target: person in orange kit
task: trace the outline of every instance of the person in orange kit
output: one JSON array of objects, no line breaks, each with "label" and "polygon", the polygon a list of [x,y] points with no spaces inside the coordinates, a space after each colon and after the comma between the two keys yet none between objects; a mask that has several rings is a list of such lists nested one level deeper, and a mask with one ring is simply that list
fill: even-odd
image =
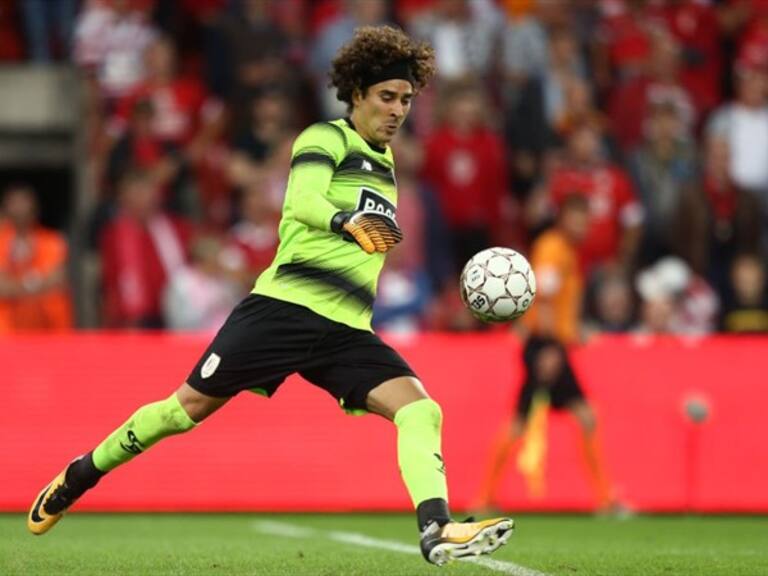
[{"label": "person in orange kit", "polygon": [[29,330],[64,330],[72,328],[72,308],[67,289],[66,269],[67,251],[66,243],[60,234],[39,225],[37,200],[32,189],[25,185],[12,185],[6,189],[2,199],[2,216],[0,220],[0,334]]},{"label": "person in orange kit", "polygon": [[580,341],[580,318],[584,281],[579,261],[578,245],[587,235],[589,223],[589,207],[583,195],[574,194],[567,197],[561,206],[556,225],[537,238],[532,247],[531,259],[538,286],[535,305],[524,316],[521,323],[526,336],[523,357],[526,375],[513,418],[505,423],[494,445],[483,485],[475,506],[479,509],[486,509],[493,503],[506,461],[510,455],[515,455],[517,467],[524,476],[531,497],[544,496],[544,460],[546,452],[547,415],[550,409],[567,410],[576,418],[582,431],[583,452],[599,510],[614,511],[620,507],[606,473],[596,431],[595,414],[584,394],[568,359],[567,347]]}]

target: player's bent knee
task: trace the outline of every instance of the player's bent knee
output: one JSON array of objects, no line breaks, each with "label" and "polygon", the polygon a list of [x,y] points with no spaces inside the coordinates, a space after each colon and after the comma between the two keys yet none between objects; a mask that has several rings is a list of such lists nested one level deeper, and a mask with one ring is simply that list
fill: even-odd
[{"label": "player's bent knee", "polygon": [[176,434],[186,432],[195,427],[197,423],[182,404],[176,394],[173,394],[160,404],[162,411],[158,414],[171,434]]},{"label": "player's bent knee", "polygon": [[230,398],[221,398],[208,396],[197,391],[185,382],[175,393],[178,404],[192,422],[192,426],[197,423],[199,423],[212,414],[227,402]]},{"label": "player's bent knee", "polygon": [[442,425],[443,416],[441,406],[431,398],[423,398],[407,404],[399,409],[395,415],[394,422],[399,428],[413,424],[426,424],[439,430]]},{"label": "player's bent knee", "polygon": [[582,405],[575,412],[576,417],[584,433],[590,434],[594,432],[597,426],[597,422],[595,414],[588,405]]}]

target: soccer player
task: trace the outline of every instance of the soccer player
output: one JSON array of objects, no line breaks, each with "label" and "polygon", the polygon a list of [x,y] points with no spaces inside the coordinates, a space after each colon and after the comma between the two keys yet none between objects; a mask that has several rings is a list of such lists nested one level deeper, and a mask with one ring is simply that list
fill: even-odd
[{"label": "soccer player", "polygon": [[253,292],[235,308],[185,382],[168,398],[142,407],[92,451],[74,460],[39,493],[28,514],[28,527],[34,534],[45,534],[77,499],[104,475],[138,455],[163,438],[191,430],[240,391],[251,390],[270,397],[289,374],[296,373],[332,394],[346,411],[375,413],[393,422],[397,429],[398,465],[416,510],[423,555],[429,562],[440,565],[452,558],[491,553],[508,540],[515,524],[511,519],[499,518],[476,522],[454,522],[449,513],[445,471],[441,454],[441,410],[400,355],[371,332],[370,323],[377,279],[386,255],[403,237],[396,220],[396,188],[392,152],[388,145],[408,115],[414,95],[429,82],[435,71],[433,48],[413,41],[400,30],[384,26],[360,28],[334,59],[330,77],[339,99],[348,105],[349,117],[311,125],[295,141],[279,235],[280,243],[273,264],[257,279]]},{"label": "soccer player", "polygon": [[567,196],[561,207],[556,225],[537,239],[532,246],[531,259],[538,285],[536,303],[521,320],[528,333],[524,348],[525,381],[518,398],[516,413],[504,426],[493,448],[486,475],[475,508],[486,510],[493,501],[506,460],[513,453],[518,455],[517,464],[527,481],[530,494],[537,496],[543,495],[543,458],[546,442],[546,417],[549,410],[567,410],[576,418],[582,431],[583,453],[599,509],[610,512],[622,512],[621,505],[617,502],[606,472],[598,439],[594,412],[585,396],[568,359],[567,347],[580,340],[579,319],[583,293],[583,278],[580,269],[578,246],[587,235],[589,224],[588,199],[578,194]]}]

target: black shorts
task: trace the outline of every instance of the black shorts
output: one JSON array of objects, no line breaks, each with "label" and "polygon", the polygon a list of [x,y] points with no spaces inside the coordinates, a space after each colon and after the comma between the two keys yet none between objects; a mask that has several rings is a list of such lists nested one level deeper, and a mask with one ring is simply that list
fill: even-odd
[{"label": "black shorts", "polygon": [[[523,419],[527,418],[533,399],[537,391],[543,390],[548,392],[551,407],[556,410],[568,409],[575,401],[586,399],[571,365],[567,352],[562,344],[556,340],[548,338],[539,338],[533,337],[528,340],[523,351],[523,356],[526,373],[524,384],[520,391],[517,402],[516,413]],[[552,383],[547,385],[537,382],[534,376],[534,367],[538,353],[543,349],[550,346],[557,346],[563,355],[563,368],[558,378]]]},{"label": "black shorts", "polygon": [[287,376],[297,373],[310,382],[328,391],[348,410],[365,410],[368,392],[380,384],[397,376],[416,376],[403,358],[371,332],[352,328],[319,315],[305,307],[260,295],[249,294],[232,312],[187,379],[189,385],[203,394],[216,397],[230,397],[246,389],[271,397]]}]

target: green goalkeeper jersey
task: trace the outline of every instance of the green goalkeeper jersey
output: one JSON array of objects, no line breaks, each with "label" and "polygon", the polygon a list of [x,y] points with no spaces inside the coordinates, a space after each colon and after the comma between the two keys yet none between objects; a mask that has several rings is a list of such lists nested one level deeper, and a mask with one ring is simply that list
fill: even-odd
[{"label": "green goalkeeper jersey", "polygon": [[325,317],[358,329],[371,330],[371,319],[378,278],[384,262],[384,253],[366,254],[356,243],[347,241],[330,230],[331,219],[338,211],[373,210],[385,213],[394,219],[397,197],[393,158],[390,148],[378,148],[366,142],[352,127],[348,119],[313,124],[300,134],[293,145],[291,167],[279,230],[280,243],[273,263],[257,279],[253,292],[304,306]]}]

